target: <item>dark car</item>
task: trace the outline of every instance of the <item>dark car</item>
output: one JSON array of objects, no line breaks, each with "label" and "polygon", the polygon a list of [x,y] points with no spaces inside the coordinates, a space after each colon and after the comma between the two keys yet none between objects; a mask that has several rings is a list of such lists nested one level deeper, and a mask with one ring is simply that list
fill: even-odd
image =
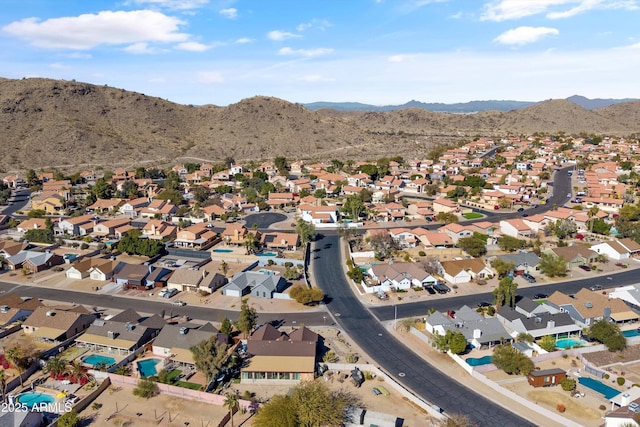
[{"label": "dark car", "polygon": [[537,300],[541,299],[545,299],[549,296],[547,294],[541,293],[536,293],[533,298]]},{"label": "dark car", "polygon": [[441,294],[445,294],[451,291],[451,289],[446,285],[442,283],[439,283],[433,286],[436,291]]},{"label": "dark car", "polygon": [[425,286],[424,288],[429,294],[434,295],[436,292],[432,286]]},{"label": "dark car", "polygon": [[522,207],[521,207],[516,210],[519,212],[524,212],[525,209]]},{"label": "dark car", "polygon": [[530,283],[536,283],[536,281],[535,277],[527,273],[523,273],[522,276],[522,277]]},{"label": "dark car", "polygon": [[491,303],[484,301],[481,302],[476,305],[480,308],[488,307],[492,305]]},{"label": "dark car", "polygon": [[586,265],[579,265],[578,267],[583,270],[586,271],[591,271],[591,270],[590,266]]},{"label": "dark car", "polygon": [[522,217],[527,217],[530,215],[528,213],[524,213],[523,212]]},{"label": "dark car", "polygon": [[603,289],[604,288],[600,285],[594,285],[590,287],[590,290],[593,291],[598,291]]}]

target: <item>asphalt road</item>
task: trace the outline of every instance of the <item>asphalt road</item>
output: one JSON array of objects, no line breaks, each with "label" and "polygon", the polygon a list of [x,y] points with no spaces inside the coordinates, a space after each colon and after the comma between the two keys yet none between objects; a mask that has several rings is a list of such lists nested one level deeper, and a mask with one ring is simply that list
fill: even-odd
[{"label": "asphalt road", "polygon": [[[238,301],[236,310],[223,310],[205,306],[188,305],[181,307],[171,305],[169,301],[153,296],[146,298],[131,298],[120,296],[82,292],[28,285],[17,285],[12,283],[0,282],[0,293],[13,291],[22,297],[28,297],[79,304],[92,307],[122,310],[130,308],[142,313],[179,316],[187,315],[191,318],[203,321],[211,321],[215,322],[222,318],[226,317],[233,321],[237,320],[239,311],[240,301]],[[258,325],[267,322],[278,322],[291,326],[296,324],[315,325],[329,325],[333,322],[327,316],[327,311],[319,311],[299,313],[258,313]]]},{"label": "asphalt road", "polygon": [[246,227],[250,229],[257,225],[257,228],[261,230],[270,228],[268,227],[275,223],[283,221],[287,219],[287,216],[280,213],[264,212],[248,215],[245,219],[245,223]]},{"label": "asphalt road", "polygon": [[29,199],[30,192],[27,188],[23,190],[19,190],[15,192],[13,196],[13,200],[6,206],[2,210],[2,214],[7,215],[11,215],[18,211],[23,210],[28,203]]},{"label": "asphalt road", "polygon": [[453,380],[427,363],[386,330],[384,326],[360,302],[353,294],[345,278],[339,249],[340,237],[336,235],[324,235],[315,243],[314,262],[314,270],[318,286],[326,293],[330,300],[328,307],[335,320],[348,335],[354,341],[374,360],[377,365],[417,395],[443,409],[447,413],[464,413],[480,425],[527,426],[532,424]]}]

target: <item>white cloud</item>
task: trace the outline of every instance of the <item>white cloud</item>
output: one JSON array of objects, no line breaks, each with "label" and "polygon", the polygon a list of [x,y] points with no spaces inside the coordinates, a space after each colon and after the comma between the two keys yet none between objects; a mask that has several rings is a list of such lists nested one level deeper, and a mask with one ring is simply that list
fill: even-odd
[{"label": "white cloud", "polygon": [[390,62],[394,63],[398,63],[405,62],[411,59],[414,55],[399,54],[397,55],[393,55],[388,57],[387,60]]},{"label": "white cloud", "polygon": [[282,47],[278,52],[279,55],[290,55],[307,57],[311,57],[323,55],[333,52],[333,49],[327,48],[305,49],[293,49],[289,47]]},{"label": "white cloud", "polygon": [[330,78],[322,76],[322,75],[313,74],[311,75],[306,75],[299,78],[300,79],[297,80],[311,83],[326,82],[334,82],[335,80],[334,78]]},{"label": "white cloud", "polygon": [[238,15],[238,10],[234,8],[228,8],[224,9],[220,9],[219,14],[229,19],[236,19]]},{"label": "white cloud", "polygon": [[196,52],[203,52],[209,50],[212,46],[196,42],[184,42],[177,45],[176,44],[176,49],[187,51]]},{"label": "white cloud", "polygon": [[300,35],[288,32],[285,32],[277,30],[273,30],[268,33],[267,36],[270,40],[277,41],[282,41],[293,38],[298,38],[302,37]]},{"label": "white cloud", "polygon": [[523,26],[506,31],[494,39],[494,41],[502,44],[513,45],[522,45],[536,42],[547,36],[559,34],[559,30],[554,28],[544,27],[536,27]]},{"label": "white cloud", "polygon": [[317,19],[313,19],[306,23],[302,23],[296,26],[296,29],[299,33],[309,29],[317,29],[323,31],[332,26],[330,22],[326,20]]},{"label": "white cloud", "polygon": [[166,83],[166,79],[163,77],[154,77],[156,78],[152,78],[148,79],[148,82],[151,83],[158,84],[162,83]]},{"label": "white cloud", "polygon": [[637,0],[494,0],[484,5],[484,11],[481,20],[502,21],[512,19],[517,19],[538,14],[545,13],[547,18],[552,19],[568,18],[595,9],[619,9],[636,10],[639,8]]},{"label": "white cloud", "polygon": [[91,59],[92,55],[87,53],[81,52],[69,52],[71,53],[61,55],[67,58],[76,59]]},{"label": "white cloud", "polygon": [[128,53],[135,54],[153,54],[158,52],[157,50],[151,47],[146,43],[145,42],[141,42],[139,43],[135,43],[124,48],[124,51]]},{"label": "white cloud", "polygon": [[240,38],[235,41],[236,44],[245,44],[250,43],[254,41],[255,40],[250,38],[244,37],[242,38]]},{"label": "white cloud", "polygon": [[52,18],[41,22],[36,18],[28,18],[13,22],[3,27],[3,31],[13,36],[27,40],[33,45],[41,48],[86,50],[102,45],[116,45],[155,42],[166,43],[187,41],[189,34],[178,32],[179,26],[184,24],[182,20],[149,10],[137,11],[103,11],[96,14],[85,14],[75,17]]},{"label": "white cloud", "polygon": [[206,5],[210,0],[130,0],[124,4],[137,4],[154,6],[162,8],[172,9],[179,10],[187,10],[192,9],[199,8]]},{"label": "white cloud", "polygon": [[53,63],[49,64],[49,67],[53,69],[71,69],[71,67],[65,64],[58,62],[57,63]]},{"label": "white cloud", "polygon": [[223,83],[224,79],[221,73],[216,71],[202,71],[197,73],[197,78],[198,82],[205,84],[216,84]]}]

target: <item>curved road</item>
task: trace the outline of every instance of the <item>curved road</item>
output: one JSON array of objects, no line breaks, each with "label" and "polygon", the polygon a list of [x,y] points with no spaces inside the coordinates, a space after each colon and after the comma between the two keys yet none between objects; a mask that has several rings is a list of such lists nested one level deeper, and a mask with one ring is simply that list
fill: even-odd
[{"label": "curved road", "polygon": [[324,235],[316,244],[317,250],[314,257],[314,268],[318,285],[327,294],[331,301],[328,307],[338,324],[381,368],[416,394],[439,406],[449,413],[464,413],[480,425],[495,424],[499,419],[499,425],[517,427],[534,425],[471,390],[452,380],[440,371],[430,365],[399,341],[367,310],[353,294],[347,281],[342,267],[343,263],[340,252],[340,237],[335,235]]}]

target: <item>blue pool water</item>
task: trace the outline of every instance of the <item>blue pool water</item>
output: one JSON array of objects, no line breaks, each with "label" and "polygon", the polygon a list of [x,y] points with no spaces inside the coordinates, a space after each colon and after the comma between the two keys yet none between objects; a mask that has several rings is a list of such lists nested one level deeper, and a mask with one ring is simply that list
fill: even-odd
[{"label": "blue pool water", "polygon": [[158,359],[148,359],[137,362],[138,368],[140,372],[143,377],[147,377],[157,375],[157,371],[156,366],[159,361]]},{"label": "blue pool water", "polygon": [[633,329],[635,330],[631,330],[623,331],[622,334],[624,337],[629,338],[633,337],[640,336],[640,330],[638,329]]},{"label": "blue pool water", "polygon": [[569,349],[575,347],[582,347],[587,345],[587,342],[579,339],[573,338],[565,338],[556,341],[556,347],[558,348],[565,349]]},{"label": "blue pool water", "polygon": [[267,252],[269,253],[265,253],[257,254],[257,256],[277,256],[277,254],[272,252]]},{"label": "blue pool water", "polygon": [[488,355],[480,358],[467,358],[465,362],[471,366],[477,366],[484,365],[492,363],[492,355]]},{"label": "blue pool water", "polygon": [[234,251],[231,249],[213,249],[212,252],[219,253],[231,253]]},{"label": "blue pool water", "polygon": [[610,399],[619,394],[621,392],[597,380],[591,378],[583,377],[578,379],[579,383],[587,387],[592,389],[601,394],[604,395],[605,398]]},{"label": "blue pool water", "polygon": [[82,362],[88,365],[95,366],[102,364],[106,365],[108,367],[113,365],[117,362],[113,357],[105,356],[97,354],[90,354],[92,355],[85,356],[81,358]]},{"label": "blue pool water", "polygon": [[38,406],[42,404],[53,404],[55,401],[54,397],[47,394],[35,392],[26,392],[28,393],[23,393],[17,396],[16,399],[20,404],[23,404],[29,407]]}]

